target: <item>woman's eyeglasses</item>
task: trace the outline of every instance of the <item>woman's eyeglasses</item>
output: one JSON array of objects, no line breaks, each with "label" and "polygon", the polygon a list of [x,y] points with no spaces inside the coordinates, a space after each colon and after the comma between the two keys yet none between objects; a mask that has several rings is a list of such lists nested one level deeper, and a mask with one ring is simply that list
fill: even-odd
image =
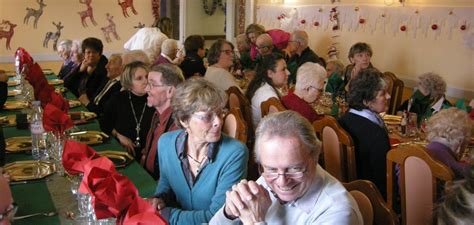
[{"label": "woman's eyeglasses", "polygon": [[0,221],[4,221],[2,220],[7,219],[10,221],[13,221],[13,219],[18,209],[18,207],[16,203],[12,203],[1,215],[0,213]]},{"label": "woman's eyeglasses", "polygon": [[207,123],[211,122],[217,117],[221,119],[222,119],[227,115],[228,111],[227,109],[223,109],[221,110],[212,112],[208,112],[204,114],[195,114],[197,113],[192,114],[192,117],[196,118],[202,121]]}]

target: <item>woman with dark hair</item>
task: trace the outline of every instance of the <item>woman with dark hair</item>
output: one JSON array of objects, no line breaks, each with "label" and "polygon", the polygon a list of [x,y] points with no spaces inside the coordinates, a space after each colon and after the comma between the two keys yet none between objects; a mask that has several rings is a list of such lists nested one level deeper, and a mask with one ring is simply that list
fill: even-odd
[{"label": "woman with dark hair", "polygon": [[358,42],[351,47],[349,51],[348,56],[350,63],[345,69],[343,74],[344,76],[344,82],[346,92],[349,88],[348,85],[351,79],[354,79],[358,74],[360,70],[367,68],[374,68],[370,61],[373,54],[372,48],[368,43]]},{"label": "woman with dark hair", "polygon": [[387,101],[391,98],[387,91],[387,85],[381,77],[381,73],[377,70],[373,68],[368,68],[360,71],[358,75],[352,80],[349,86],[349,91],[347,95],[348,103],[350,108],[338,121],[343,128],[350,134],[354,142],[356,159],[357,173],[358,179],[364,179],[372,181],[377,187],[384,197],[386,196],[386,155],[390,148],[389,137],[383,121],[379,115],[380,112],[385,112],[388,106]]},{"label": "woman with dark hair", "polygon": [[147,134],[151,124],[151,120],[154,113],[155,109],[147,106],[147,95],[145,90],[148,83],[147,78],[149,69],[147,64],[139,61],[135,61],[125,66],[120,78],[120,82],[124,90],[111,97],[105,106],[104,111],[104,115],[100,120],[101,130],[114,136],[124,148],[138,160],[141,160],[141,149],[145,146]]},{"label": "woman with dark hair", "polygon": [[205,55],[204,43],[205,41],[202,35],[191,35],[186,38],[184,44],[185,52],[185,56],[184,61],[179,65],[182,71],[185,78],[186,79],[190,78],[194,76],[198,76],[202,77],[206,73],[206,69],[204,64],[203,59]]},{"label": "woman with dark hair", "polygon": [[208,57],[209,66],[205,74],[204,78],[212,83],[222,90],[225,91],[233,86],[239,87],[230,71],[230,70],[233,65],[234,55],[234,47],[232,43],[228,41],[223,39],[219,39],[214,43],[209,50]]},{"label": "woman with dark hair", "polygon": [[280,95],[278,89],[286,86],[289,74],[286,63],[283,56],[279,54],[272,54],[262,59],[262,60],[258,65],[256,71],[256,76],[250,83],[247,89],[246,96],[251,102],[253,123],[254,128],[255,126],[256,128],[261,118],[261,110],[260,106],[262,102],[272,97],[280,99]]}]

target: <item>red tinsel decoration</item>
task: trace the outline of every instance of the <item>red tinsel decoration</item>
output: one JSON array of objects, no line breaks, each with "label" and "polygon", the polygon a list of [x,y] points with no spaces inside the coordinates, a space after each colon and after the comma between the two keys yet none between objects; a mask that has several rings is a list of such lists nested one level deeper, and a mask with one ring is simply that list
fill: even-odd
[{"label": "red tinsel decoration", "polygon": [[152,0],[152,11],[153,15],[156,20],[160,18],[160,0]]}]

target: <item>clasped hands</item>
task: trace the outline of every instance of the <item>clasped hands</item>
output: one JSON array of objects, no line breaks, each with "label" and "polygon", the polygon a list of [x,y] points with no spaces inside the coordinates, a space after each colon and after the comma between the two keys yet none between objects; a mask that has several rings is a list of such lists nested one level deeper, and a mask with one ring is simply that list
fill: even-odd
[{"label": "clasped hands", "polygon": [[268,191],[262,186],[253,181],[242,180],[241,182],[232,186],[232,189],[226,192],[226,200],[224,210],[226,217],[233,219],[239,218],[244,225],[251,225],[260,222],[264,222],[267,211],[271,204],[271,200]]}]

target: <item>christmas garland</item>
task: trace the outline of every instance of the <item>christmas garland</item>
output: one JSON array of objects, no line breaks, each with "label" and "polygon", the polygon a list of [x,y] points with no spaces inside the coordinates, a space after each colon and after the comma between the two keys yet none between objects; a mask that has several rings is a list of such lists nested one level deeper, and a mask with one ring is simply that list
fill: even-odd
[{"label": "christmas garland", "polygon": [[152,12],[155,19],[159,19],[160,17],[160,0],[152,0]]}]

